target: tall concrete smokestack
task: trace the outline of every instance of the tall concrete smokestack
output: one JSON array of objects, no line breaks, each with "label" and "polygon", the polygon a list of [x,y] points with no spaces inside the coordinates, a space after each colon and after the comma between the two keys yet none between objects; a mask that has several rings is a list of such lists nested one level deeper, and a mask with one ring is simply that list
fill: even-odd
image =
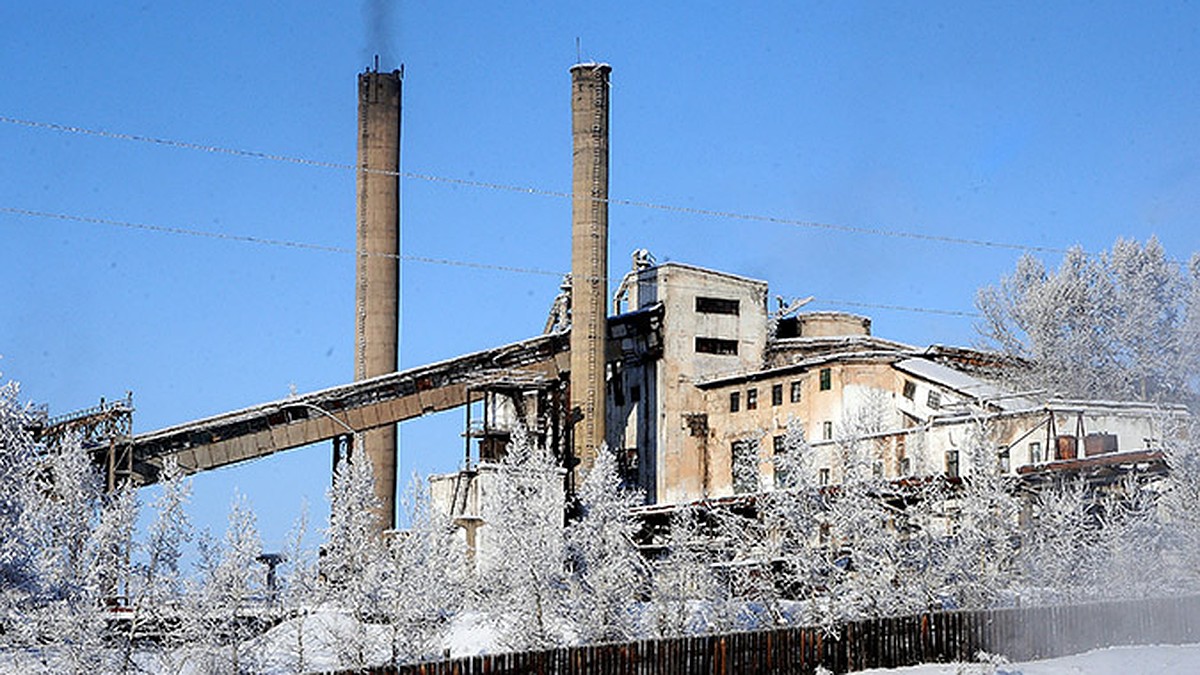
[{"label": "tall concrete smokestack", "polygon": [[[356,312],[355,379],[360,380],[397,371],[398,364],[399,291],[399,157],[402,72],[380,73],[377,68],[358,75],[358,127]],[[354,452],[364,452],[373,465],[381,526],[389,529],[395,526],[397,450],[395,425],[361,433],[362,448],[355,448]]]},{"label": "tall concrete smokestack", "polygon": [[583,472],[590,468],[605,437],[605,352],[607,297],[609,133],[609,75],[612,69],[606,64],[576,64],[570,70],[572,79],[573,181],[571,334],[570,383],[571,408],[577,415],[573,437],[573,452]]}]

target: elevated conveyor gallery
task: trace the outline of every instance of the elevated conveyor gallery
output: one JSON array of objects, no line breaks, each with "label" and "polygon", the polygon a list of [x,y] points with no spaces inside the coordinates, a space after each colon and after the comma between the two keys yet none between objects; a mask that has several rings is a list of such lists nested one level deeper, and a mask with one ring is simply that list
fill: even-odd
[{"label": "elevated conveyor gallery", "polygon": [[164,459],[173,456],[187,474],[212,469],[335,438],[340,435],[372,429],[465,405],[468,385],[499,372],[517,372],[531,376],[557,379],[568,367],[569,352],[567,334],[546,335],[432,364],[234,411],[135,436],[133,440],[133,474],[142,485],[156,481]]},{"label": "elevated conveyor gallery", "polygon": [[[560,380],[569,372],[569,338],[566,331],[537,337],[435,363],[259,405],[133,436],[132,441],[132,477],[139,485],[156,482],[165,458],[174,457],[185,472],[192,473],[216,468],[331,439],[348,433],[367,430],[466,405],[468,388],[500,376]],[[662,305],[655,305],[608,319],[608,361],[656,359],[661,352]]]}]

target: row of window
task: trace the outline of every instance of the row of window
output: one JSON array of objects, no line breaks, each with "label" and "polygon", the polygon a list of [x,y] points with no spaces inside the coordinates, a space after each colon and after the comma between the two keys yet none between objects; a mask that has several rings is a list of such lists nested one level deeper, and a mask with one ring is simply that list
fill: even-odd
[{"label": "row of window", "polygon": [[[735,493],[746,493],[758,490],[758,440],[740,440],[733,442],[731,447],[733,480],[733,485]],[[793,485],[790,463],[779,461],[787,453],[786,436],[777,435],[772,438],[775,461],[775,488],[784,488]],[[959,450],[950,450],[945,453],[945,476],[952,478],[960,477]],[[1011,455],[1009,449],[1005,448],[997,452],[998,468],[1005,473],[1011,469]],[[1041,442],[1033,442],[1029,444],[1031,463],[1041,462]],[[911,475],[912,467],[910,457],[900,457],[900,476]],[[818,481],[820,485],[828,485],[830,481],[830,468],[819,468]],[[872,467],[874,478],[884,478],[884,461],[876,460]],[[825,434],[831,433],[831,423],[826,421]]]},{"label": "row of window", "polygon": [[[941,406],[941,394],[936,390],[931,389],[928,393],[926,403],[929,408],[938,410]],[[902,391],[904,398],[911,400],[915,400],[917,387],[915,382],[909,380],[905,380]]]},{"label": "row of window", "polygon": [[[803,380],[795,380],[789,383],[788,395],[791,403],[801,402],[803,385]],[[776,383],[771,386],[771,406],[778,406],[784,404],[784,383]],[[758,406],[758,388],[750,388],[745,391],[745,410],[755,410]],[[733,390],[730,394],[729,403],[729,413],[741,411],[742,392]],[[829,368],[820,369],[819,377],[820,383],[819,389],[823,391],[831,390],[831,373]]]},{"label": "row of window", "polygon": [[[732,482],[735,493],[742,494],[758,490],[758,441],[754,439],[742,439],[731,443],[731,461]],[[777,435],[773,437],[774,465],[774,481],[776,489],[783,489],[794,485],[793,467],[790,462],[782,461],[788,451],[785,435]],[[829,485],[831,478],[831,471],[829,467],[818,468],[818,484]],[[884,461],[876,460],[872,467],[874,477],[878,479],[884,478]],[[911,470],[911,460],[903,456],[900,460],[900,475],[909,475]]]}]

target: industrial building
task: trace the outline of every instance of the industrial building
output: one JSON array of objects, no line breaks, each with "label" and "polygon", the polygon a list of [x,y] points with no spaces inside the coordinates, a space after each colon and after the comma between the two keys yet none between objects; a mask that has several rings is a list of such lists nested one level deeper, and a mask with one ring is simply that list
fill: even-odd
[{"label": "industrial building", "polygon": [[[641,252],[612,305],[625,311],[609,317],[606,381],[607,445],[618,454],[628,485],[642,489],[649,504],[670,505],[728,497],[787,487],[778,470],[789,426],[798,424],[804,435],[811,483],[837,484],[847,471],[841,452],[848,434],[868,438],[874,477],[890,480],[932,476],[960,477],[976,471],[967,448],[982,427],[995,465],[1011,475],[1161,464],[1160,443],[1183,410],[1133,402],[1048,400],[1002,387],[1006,370],[1027,366],[991,352],[941,346],[916,347],[872,335],[870,318],[846,313],[769,311],[767,282],[674,262],[655,265]],[[435,500],[465,523],[481,521],[481,499],[469,486],[498,456],[496,438],[508,439],[516,425],[544,429],[520,394],[510,389],[506,395],[489,395],[485,422],[471,430],[481,450],[466,457],[467,471],[433,478]]]},{"label": "industrial building", "polygon": [[880,479],[970,474],[980,454],[963,452],[981,420],[987,420],[986,457],[1006,472],[1034,477],[1061,471],[1120,471],[1123,466],[1163,466],[1160,443],[1182,411],[1113,401],[1060,401],[1003,387],[1005,372],[1026,366],[996,354],[961,348],[908,345],[875,336],[869,318],[840,312],[802,312],[806,300],[772,302],[768,282],[675,262],[658,264],[647,250],[634,251],[631,268],[610,298],[608,281],[609,65],[583,62],[570,68],[573,170],[571,271],[540,336],[397,372],[400,113],[402,72],[370,69],[359,75],[355,367],[353,382],[133,436],[130,401],[47,422],[43,437],[74,431],[96,436],[96,462],[104,467],[110,488],[125,480],[152,484],[169,456],[186,472],[207,470],[323,441],[334,441],[335,463],[353,451],[365,454],[374,465],[381,528],[395,523],[396,424],[436,411],[465,410],[462,450],[447,442],[446,452],[461,456],[460,471],[430,479],[434,501],[460,524],[470,545],[483,521],[486,485],[516,432],[551,451],[564,469],[564,494],[569,494],[604,445],[616,452],[627,484],[643,490],[648,505],[670,505],[772,490],[786,484],[778,456],[793,450],[785,441],[789,428],[803,431],[813,481],[834,485],[845,477],[841,441],[850,433],[870,438],[870,468]]}]

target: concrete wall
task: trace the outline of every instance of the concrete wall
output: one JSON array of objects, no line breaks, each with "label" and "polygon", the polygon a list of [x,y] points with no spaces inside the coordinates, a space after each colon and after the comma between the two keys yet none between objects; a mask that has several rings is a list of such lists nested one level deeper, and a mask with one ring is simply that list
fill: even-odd
[{"label": "concrete wall", "polygon": [[627,380],[639,380],[645,402],[635,421],[640,461],[649,466],[640,472],[643,478],[653,477],[653,482],[644,484],[650,502],[669,503],[700,499],[712,495],[713,468],[708,462],[708,406],[696,383],[703,379],[760,369],[767,340],[766,282],[675,263],[666,263],[639,273],[635,302],[643,309],[661,303],[663,308],[662,357],[641,367],[645,371],[628,373]]},{"label": "concrete wall", "polygon": [[839,312],[812,312],[799,314],[797,318],[799,326],[799,337],[823,337],[860,335],[865,336],[871,334],[871,320],[863,316]]}]

